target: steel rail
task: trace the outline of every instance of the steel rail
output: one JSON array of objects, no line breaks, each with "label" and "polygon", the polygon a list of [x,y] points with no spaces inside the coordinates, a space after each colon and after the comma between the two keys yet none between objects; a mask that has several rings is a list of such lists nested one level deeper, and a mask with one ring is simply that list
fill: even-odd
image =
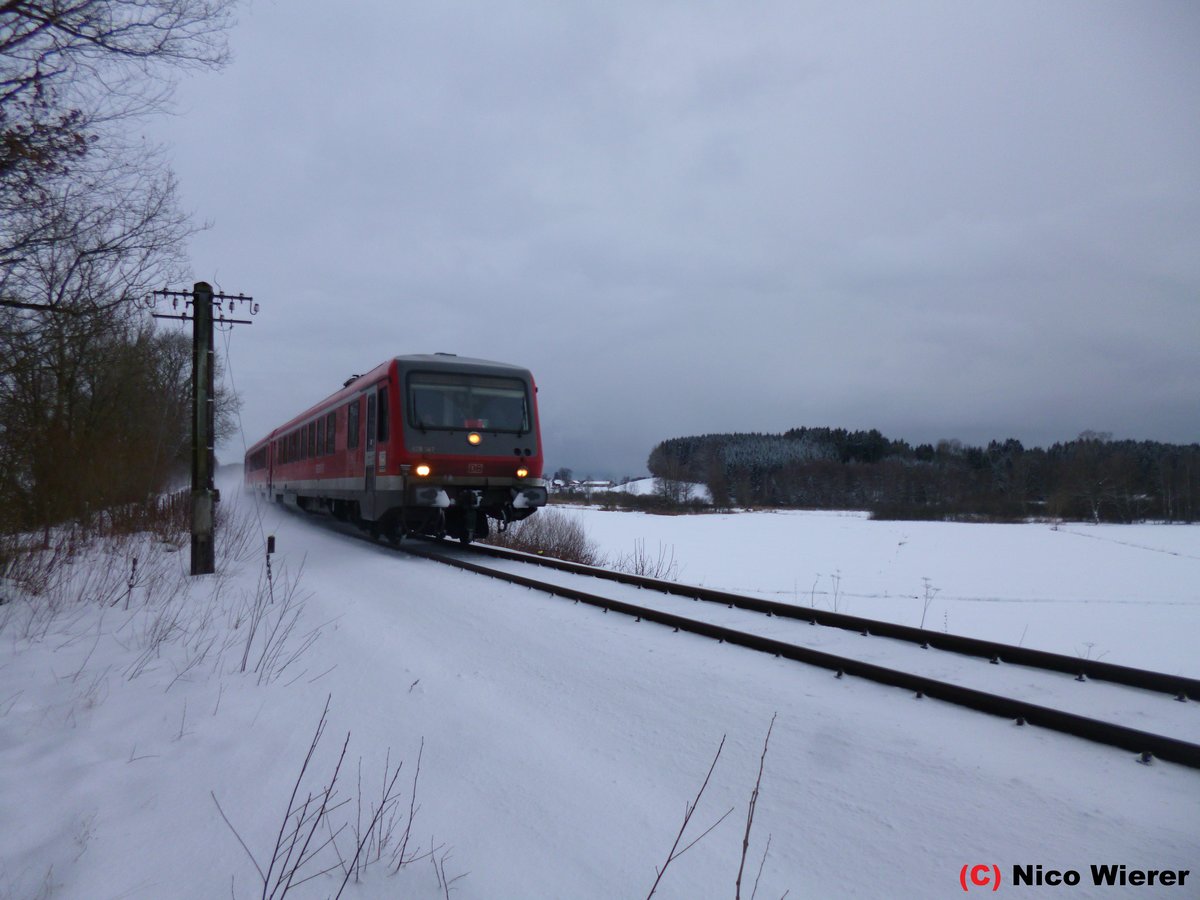
[{"label": "steel rail", "polygon": [[849,675],[912,691],[920,698],[924,696],[1014,720],[1019,724],[1027,723],[1141,754],[1143,762],[1153,757],[1200,769],[1200,745],[942,681],[696,620],[508,572],[499,571],[467,560],[441,554],[406,543],[400,549],[410,554],[561,597],[659,624],[834,671],[840,676]]},{"label": "steel rail", "polygon": [[479,544],[471,544],[468,550],[498,558],[534,564],[575,574],[586,575],[666,593],[872,635],[897,639],[945,651],[1065,673],[1174,695],[1181,700],[1200,699],[1200,679],[1141,669],[959,635],[945,633],[830,611],[790,604],[621,572]]}]

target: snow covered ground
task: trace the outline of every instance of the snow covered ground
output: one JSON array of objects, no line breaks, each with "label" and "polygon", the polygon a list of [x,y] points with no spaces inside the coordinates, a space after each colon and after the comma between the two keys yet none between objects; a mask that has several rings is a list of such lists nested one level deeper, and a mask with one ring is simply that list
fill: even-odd
[{"label": "snow covered ground", "polygon": [[[300,874],[333,864],[335,871],[292,888],[288,897],[332,897],[353,854],[353,827],[360,795],[368,818],[386,767],[404,761],[396,786],[398,823],[379,861],[343,897],[444,897],[443,876],[453,898],[645,898],[724,736],[724,747],[681,846],[734,811],[666,870],[655,897],[734,897],[749,802],[768,728],[774,715],[741,894],[749,898],[769,838],[758,897],[960,897],[963,866],[997,866],[1007,895],[1109,897],[1135,891],[1091,886],[1092,864],[1193,871],[1183,886],[1137,888],[1135,896],[1196,897],[1200,876],[1200,772],[1168,764],[1137,765],[1130,754],[992,718],[579,606],[373,546],[275,507],[256,508],[225,483],[224,504],[254,514],[247,551],[220,575],[188,580],[186,552],[151,557],[144,543],[117,560],[81,559],[70,568],[108,598],[100,602],[64,590],[57,616],[38,616],[21,600],[0,607],[0,897],[135,898],[261,896],[263,883],[238,836],[265,871],[300,767],[328,697],[331,713],[300,797],[324,787],[350,732],[331,828],[337,836]],[[856,515],[793,513],[665,517],[583,510],[576,512],[606,553],[628,553],[635,541],[672,548],[682,580],[816,604],[931,626],[1195,675],[1200,575],[1200,529],[1183,527],[995,526],[875,523]],[[1014,865],[1080,871],[1080,887],[1020,887],[1009,884]],[[418,753],[421,763],[408,855],[435,852],[391,875],[386,864],[405,829]],[[266,533],[276,534],[275,604],[260,607],[261,547]],[[285,634],[287,585],[299,573],[295,625]],[[144,583],[124,588],[135,551]],[[936,592],[924,611],[925,577]]]},{"label": "snow covered ground", "polygon": [[[641,540],[647,554],[658,558],[660,548],[675,562],[678,581],[913,625],[948,631],[1196,677],[1200,675],[1200,528],[1185,525],[989,524],[871,521],[865,513],[788,511],[672,517],[585,509],[575,512],[603,553],[614,559],[631,552],[634,541]],[[932,599],[926,610],[926,579]]]}]

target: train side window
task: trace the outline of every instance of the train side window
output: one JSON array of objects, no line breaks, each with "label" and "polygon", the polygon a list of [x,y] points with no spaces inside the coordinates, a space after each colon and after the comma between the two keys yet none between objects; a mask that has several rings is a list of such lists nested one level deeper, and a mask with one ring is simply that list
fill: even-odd
[{"label": "train side window", "polygon": [[347,449],[358,449],[360,442],[360,403],[357,398],[351,402],[347,408]]},{"label": "train side window", "polygon": [[366,420],[365,425],[366,449],[369,451],[373,450],[375,446],[377,433],[377,416],[376,395],[369,392],[366,396]]},{"label": "train side window", "polygon": [[310,457],[315,457],[319,455],[319,447],[316,432],[316,422],[311,422],[308,426],[308,431],[309,453]]},{"label": "train side window", "polygon": [[329,412],[326,418],[326,444],[325,451],[327,455],[333,455],[336,451],[337,410]]},{"label": "train side window", "polygon": [[300,438],[300,459],[307,459],[309,454],[308,429],[302,425],[299,432]]},{"label": "train side window", "polygon": [[377,414],[378,418],[377,439],[378,443],[386,443],[389,438],[389,418],[388,393],[387,386],[385,385],[378,388]]},{"label": "train side window", "polygon": [[289,462],[294,462],[299,459],[300,439],[299,432],[295,431],[289,435]]}]

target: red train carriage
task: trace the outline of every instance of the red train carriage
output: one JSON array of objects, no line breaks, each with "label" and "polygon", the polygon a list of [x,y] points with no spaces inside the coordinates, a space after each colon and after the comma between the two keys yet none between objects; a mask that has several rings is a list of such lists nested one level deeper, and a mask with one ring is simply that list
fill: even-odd
[{"label": "red train carriage", "polygon": [[490,518],[503,526],[527,516],[546,503],[547,494],[542,475],[543,462],[534,379],[529,371],[513,365],[440,354],[400,356],[348,381],[340,391],[271,432],[248,450],[245,462],[245,484],[267,498],[353,522],[396,541],[406,534],[449,535],[465,542],[488,535]]}]

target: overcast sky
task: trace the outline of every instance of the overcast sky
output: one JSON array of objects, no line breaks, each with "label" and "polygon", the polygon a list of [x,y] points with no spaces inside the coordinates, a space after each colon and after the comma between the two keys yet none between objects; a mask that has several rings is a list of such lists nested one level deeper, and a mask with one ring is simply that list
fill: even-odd
[{"label": "overcast sky", "polygon": [[1070,439],[1086,429],[1175,442],[1200,441],[1200,5],[1193,2],[613,2],[450,2],[254,0],[231,36],[235,60],[223,73],[194,75],[178,91],[179,115],[152,127],[171,146],[186,206],[213,226],[191,242],[195,276],[262,302],[256,325],[234,330],[229,349],[248,442],[390,355],[442,351],[523,364],[538,378],[547,464],[586,474],[638,474],[655,442],[684,434],[816,426],[871,428],[913,442],[1016,437],[1031,445]]}]

